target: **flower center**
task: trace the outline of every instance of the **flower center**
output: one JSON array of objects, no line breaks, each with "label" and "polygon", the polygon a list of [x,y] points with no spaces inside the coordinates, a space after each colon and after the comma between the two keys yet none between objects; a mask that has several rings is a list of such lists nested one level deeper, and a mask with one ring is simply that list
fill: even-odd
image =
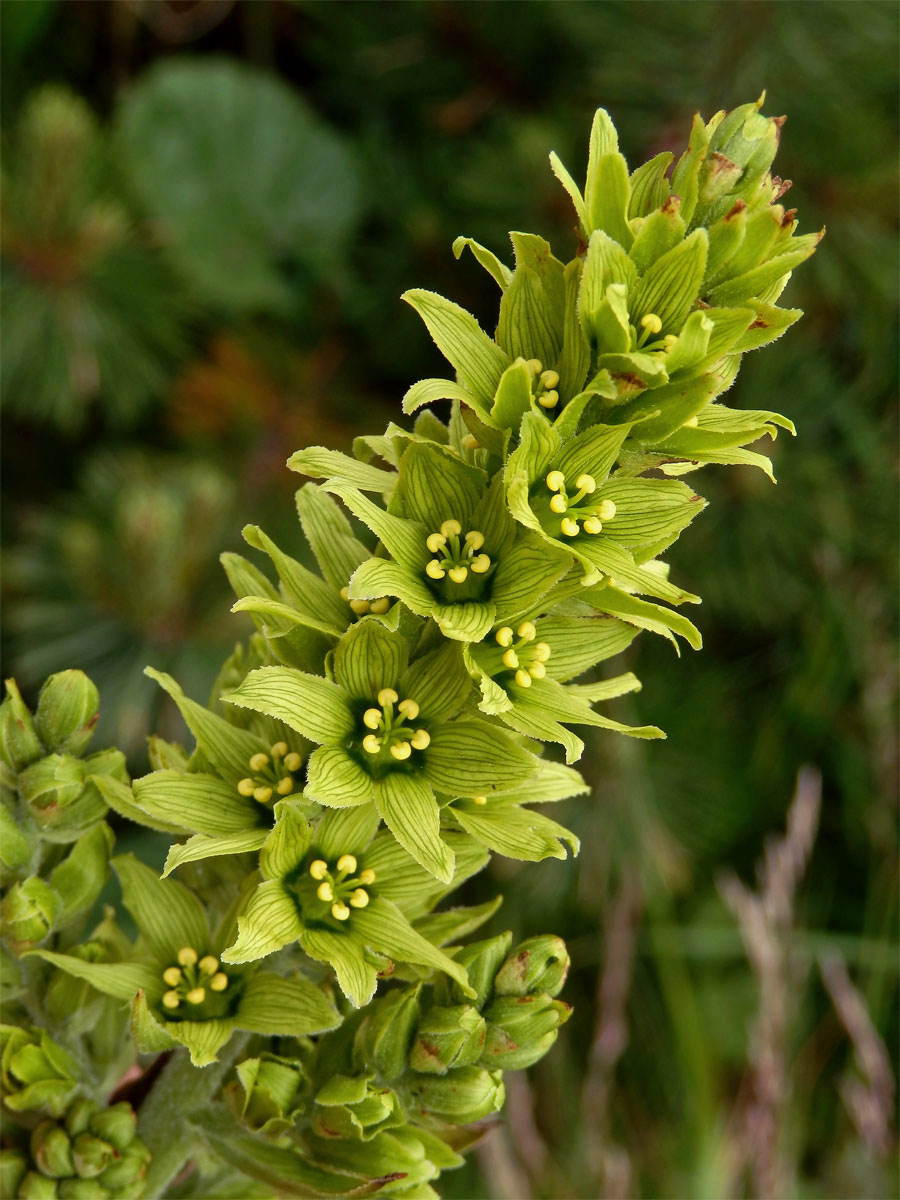
[{"label": "flower center", "polygon": [[546,477],[546,486],[552,494],[549,503],[550,512],[561,519],[557,523],[551,519],[554,528],[547,531],[556,534],[557,529],[564,537],[572,538],[584,533],[595,535],[602,531],[604,522],[612,521],[616,514],[616,504],[608,499],[583,504],[584,500],[596,492],[597,486],[595,479],[590,474],[580,474],[574,481],[576,493],[569,495],[565,473],[559,470],[551,470]]},{"label": "flower center", "polygon": [[656,313],[648,313],[639,320],[640,332],[636,334],[635,349],[647,353],[654,351],[669,352],[679,340],[675,334],[668,334],[660,339],[652,340],[662,330],[662,320]]},{"label": "flower center", "polygon": [[476,575],[483,575],[491,569],[491,559],[482,549],[485,539],[483,533],[477,530],[471,530],[461,539],[462,527],[456,519],[448,519],[441,524],[440,530],[429,535],[426,541],[427,548],[435,556],[426,564],[425,573],[431,580],[440,581],[446,578],[456,584],[465,583],[470,571]]},{"label": "flower center", "polygon": [[211,954],[200,957],[196,949],[190,946],[184,946],[177,953],[177,965],[171,965],[163,971],[162,978],[169,989],[163,995],[162,1004],[172,1018],[180,1020],[195,1020],[221,1014],[204,1011],[205,1005],[218,994],[225,992],[229,984],[229,976],[221,970],[219,960]]},{"label": "flower center", "polygon": [[543,364],[538,359],[529,359],[526,363],[535,377],[535,381],[532,388],[534,396],[540,406],[547,410],[555,409],[559,403],[559,394],[557,389],[559,382],[559,375],[555,370],[543,370]]},{"label": "flower center", "polygon": [[356,857],[351,854],[342,854],[332,869],[324,859],[314,859],[309,866],[309,874],[317,884],[315,895],[322,904],[330,907],[331,914],[336,920],[345,921],[351,916],[351,908],[365,908],[370,900],[370,893],[365,889],[374,882],[376,877],[374,870],[366,868],[357,874],[358,865]]},{"label": "flower center", "polygon": [[551,649],[548,643],[536,641],[537,633],[535,625],[529,621],[521,623],[515,633],[512,627],[504,626],[495,632],[494,639],[499,648],[500,658],[499,669],[491,674],[501,674],[505,671],[514,671],[514,681],[520,686],[526,688],[531,686],[532,680],[544,678],[546,674],[546,663],[551,656]]},{"label": "flower center", "polygon": [[380,707],[368,707],[363,714],[363,724],[371,731],[362,738],[362,746],[368,755],[385,760],[386,756],[397,761],[409,760],[413,750],[422,751],[430,744],[431,738],[424,728],[412,728],[409,722],[414,722],[419,714],[419,704],[411,699],[400,700],[397,692],[392,688],[384,688],[378,693],[377,702]]},{"label": "flower center", "polygon": [[371,613],[377,615],[382,615],[388,611],[391,602],[387,596],[373,600],[355,599],[349,599],[349,587],[346,586],[340,589],[340,595],[348,604],[352,612],[357,616],[361,616]]},{"label": "flower center", "polygon": [[252,774],[240,780],[237,785],[237,790],[243,797],[252,798],[262,804],[267,804],[280,797],[286,797],[294,791],[295,786],[294,773],[300,768],[303,758],[296,752],[290,752],[286,742],[280,741],[271,746],[269,754],[258,752],[249,758],[249,764]]}]

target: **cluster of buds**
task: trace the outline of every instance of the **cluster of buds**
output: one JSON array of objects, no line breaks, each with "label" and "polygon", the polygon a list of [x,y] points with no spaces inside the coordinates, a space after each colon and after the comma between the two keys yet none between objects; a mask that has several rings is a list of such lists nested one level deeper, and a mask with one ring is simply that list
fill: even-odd
[{"label": "cluster of buds", "polygon": [[309,874],[317,886],[315,892],[316,898],[330,908],[331,916],[340,921],[347,921],[351,914],[351,908],[365,908],[369,903],[370,895],[366,888],[375,881],[376,875],[373,869],[363,869],[357,876],[358,862],[353,854],[343,854],[338,858],[333,870],[324,859],[314,859],[309,866]]},{"label": "cluster of buds", "polygon": [[270,746],[270,753],[258,752],[250,757],[248,764],[252,774],[241,779],[237,785],[237,790],[241,796],[253,799],[262,804],[272,803],[277,799],[283,799],[292,794],[296,788],[294,773],[298,771],[302,763],[302,759],[299,753],[290,750],[286,742],[280,741]]},{"label": "cluster of buds", "polygon": [[24,1200],[140,1200],[151,1152],[136,1135],[136,1116],[130,1105],[124,1101],[103,1108],[89,1099],[79,1098],[71,1103],[60,1120],[43,1119],[32,1129],[27,1144],[6,1146],[0,1153],[0,1188],[3,1196]]},{"label": "cluster of buds", "polygon": [[594,535],[602,532],[604,522],[612,521],[616,514],[616,504],[609,499],[585,503],[586,498],[593,495],[597,489],[596,480],[590,474],[584,473],[578,475],[574,482],[575,491],[571,496],[568,491],[564,472],[552,469],[546,477],[546,485],[551,494],[549,501],[549,510],[558,520],[550,519],[548,532],[555,536],[558,530],[563,536],[573,538],[583,532]]},{"label": "cluster of buds", "polygon": [[169,1015],[179,1019],[195,1020],[218,1014],[206,1011],[212,998],[209,994],[220,995],[225,992],[229,984],[229,977],[220,967],[219,961],[214,955],[208,954],[201,957],[193,946],[184,946],[177,952],[177,965],[171,965],[162,972],[162,979],[169,989],[162,995],[162,1003]]},{"label": "cluster of buds", "polygon": [[442,523],[438,532],[431,533],[426,540],[427,550],[436,556],[427,562],[425,569],[426,575],[435,582],[448,579],[456,585],[466,582],[470,571],[476,575],[485,575],[490,569],[492,564],[489,555],[481,550],[485,542],[484,534],[478,530],[469,530],[460,541],[462,530],[461,522],[449,518]]},{"label": "cluster of buds", "polygon": [[411,728],[408,722],[414,722],[420,713],[417,701],[408,698],[400,700],[399,695],[392,687],[380,689],[377,698],[378,707],[368,707],[363,714],[363,724],[371,731],[362,738],[362,746],[368,755],[379,756],[389,755],[393,760],[402,761],[410,758],[413,750],[424,750],[430,743],[431,737],[425,728]]}]

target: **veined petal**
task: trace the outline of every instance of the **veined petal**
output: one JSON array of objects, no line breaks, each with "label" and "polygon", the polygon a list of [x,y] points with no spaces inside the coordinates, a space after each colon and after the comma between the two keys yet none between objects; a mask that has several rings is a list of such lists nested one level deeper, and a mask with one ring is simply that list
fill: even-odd
[{"label": "veined petal", "polygon": [[328,860],[335,860],[343,854],[349,854],[359,857],[372,841],[378,829],[381,820],[373,805],[336,809],[324,813],[315,828],[314,845],[321,856]]},{"label": "veined petal", "polygon": [[363,944],[348,931],[336,931],[306,927],[300,934],[300,942],[305,952],[312,958],[332,965],[341,989],[354,1006],[358,1008],[364,1007],[371,1000],[376,988],[376,967],[367,960]]},{"label": "veined petal", "polygon": [[396,903],[410,920],[428,911],[448,891],[455,888],[486,865],[489,857],[482,846],[467,836],[452,832],[443,834],[442,839],[454,854],[454,868],[452,881],[449,885],[438,880],[415,861],[390,833],[382,831],[367,850],[365,856],[365,866],[376,872],[375,888],[378,894]]},{"label": "veined petal", "polygon": [[212,1018],[201,1021],[190,1021],[166,1022],[166,1031],[174,1039],[187,1048],[193,1066],[198,1067],[208,1066],[217,1061],[219,1051],[228,1041],[234,1032],[235,1022],[233,1018]]},{"label": "veined petal", "polygon": [[496,616],[496,606],[492,601],[473,601],[456,604],[434,604],[432,615],[445,637],[462,642],[480,641],[487,633],[495,622]]},{"label": "veined petal", "polygon": [[131,1001],[138,991],[142,990],[152,997],[158,997],[163,992],[163,983],[157,971],[148,964],[130,962],[110,963],[92,963],[73,956],[42,950],[35,950],[27,953],[41,958],[74,977],[85,981],[102,993],[124,1001]]},{"label": "veined petal", "polygon": [[393,560],[372,557],[363,562],[356,570],[350,581],[349,594],[351,599],[376,599],[386,596],[396,597],[420,617],[429,615],[434,603],[434,598],[422,579],[422,572],[415,571]]},{"label": "veined petal", "polygon": [[[180,772],[163,770],[154,772],[133,782],[133,792],[137,804],[152,816],[180,824],[183,828],[196,832],[218,836],[241,832],[258,825],[260,821],[260,808],[239,794],[233,784],[210,774]],[[243,769],[246,776],[248,768],[246,761]]]},{"label": "veined petal", "polygon": [[353,699],[372,702],[382,688],[395,688],[407,664],[408,652],[407,640],[401,635],[390,631],[377,618],[363,617],[344,634],[336,647],[334,657],[334,675],[339,683]]},{"label": "veined petal", "polygon": [[314,478],[322,478],[339,481],[363,490],[382,493],[391,492],[396,482],[396,474],[392,471],[383,470],[339,452],[320,446],[313,446],[294,453],[287,461],[287,468]]},{"label": "veined petal", "polygon": [[436,728],[429,747],[423,753],[425,760],[425,776],[436,790],[451,795],[471,795],[484,794],[519,784],[537,772],[539,760],[518,746],[495,726],[482,721],[458,720]]},{"label": "veined petal", "polygon": [[310,981],[299,977],[283,978],[268,971],[260,971],[247,981],[234,1019],[237,1027],[250,1032],[272,1035],[298,1036],[336,1028],[341,1023],[340,1015],[321,990]]},{"label": "veined petal", "polygon": [[451,516],[467,527],[485,482],[484,473],[479,469],[466,465],[453,453],[429,443],[412,442],[402,456],[396,498],[401,502],[403,515],[424,525],[431,531],[439,528],[441,523]]},{"label": "veined petal", "polygon": [[496,620],[503,622],[534,607],[572,565],[572,556],[560,548],[554,547],[534,534],[523,534],[500,561],[493,583],[492,595],[497,607]]},{"label": "veined petal", "polygon": [[414,930],[398,907],[382,897],[375,897],[367,907],[356,911],[353,917],[354,931],[374,950],[384,953],[397,960],[437,968],[457,981],[467,995],[473,995],[465,969],[444,954]]},{"label": "veined petal", "polygon": [[460,801],[451,808],[451,812],[463,829],[495,852],[507,857],[528,861],[540,861],[548,857],[564,859],[566,855],[564,843],[568,844],[573,854],[578,854],[579,840],[571,831],[547,817],[528,808],[515,806],[495,808],[491,805],[478,807],[470,802]]},{"label": "veined petal", "polygon": [[373,799],[372,777],[342,747],[321,747],[310,755],[305,796],[331,808],[365,805]]},{"label": "veined petal", "polygon": [[404,695],[412,698],[418,703],[421,717],[425,721],[443,722],[457,715],[472,692],[472,681],[463,661],[462,648],[458,642],[447,640],[437,649],[426,654],[416,660],[401,679],[401,686]]},{"label": "veined petal", "polygon": [[246,908],[238,918],[238,936],[234,943],[224,951],[221,957],[225,962],[234,963],[250,962],[264,957],[297,940],[302,930],[297,904],[279,880],[262,882],[251,896]]},{"label": "veined petal", "polygon": [[350,510],[356,516],[374,532],[395,561],[418,573],[422,571],[430,556],[425,543],[430,530],[418,522],[395,516],[376,505],[356,489],[337,483],[327,485],[327,490],[339,496]]},{"label": "veined petal", "polygon": [[347,693],[337,685],[322,677],[305,673],[292,668],[270,666],[259,668],[249,673],[237,688],[222,698],[230,703],[258,711],[282,721],[313,741],[328,744],[339,743],[354,730],[354,718]]},{"label": "veined petal", "polygon": [[317,485],[309,483],[298,489],[295,497],[302,528],[325,579],[338,592],[346,584],[356,567],[368,557],[369,551],[356,537],[348,520],[337,503]]},{"label": "veined petal", "polygon": [[312,841],[312,830],[310,824],[301,813],[295,803],[284,801],[275,805],[276,822],[267,837],[260,854],[260,869],[265,879],[272,880],[282,879],[297,868],[302,861]]},{"label": "veined petal", "polygon": [[111,861],[121,882],[124,904],[153,953],[162,958],[172,955],[182,946],[190,946],[201,952],[210,938],[204,907],[194,893],[177,881],[171,879],[161,880],[156,872],[141,862],[132,854],[118,856]]},{"label": "veined petal", "polygon": [[453,851],[440,837],[440,812],[432,789],[423,778],[394,771],[375,783],[375,804],[382,818],[397,840],[429,873],[448,884],[452,878],[454,861]]},{"label": "veined petal", "polygon": [[185,863],[215,857],[252,852],[260,849],[266,839],[268,830],[259,828],[221,836],[202,834],[196,834],[184,843],[174,843],[168,853],[162,876],[164,879],[174,870]]}]

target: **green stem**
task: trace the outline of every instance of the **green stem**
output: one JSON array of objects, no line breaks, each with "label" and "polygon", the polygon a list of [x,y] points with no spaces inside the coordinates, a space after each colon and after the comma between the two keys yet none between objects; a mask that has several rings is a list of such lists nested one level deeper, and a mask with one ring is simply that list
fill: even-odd
[{"label": "green stem", "polygon": [[156,1200],[163,1196],[190,1156],[196,1141],[196,1134],[188,1124],[189,1115],[204,1109],[217,1091],[246,1044],[247,1035],[236,1035],[222,1052],[217,1063],[203,1068],[194,1068],[186,1050],[178,1049],[166,1065],[140,1109],[138,1133],[151,1152],[152,1157],[145,1183],[145,1200]]}]

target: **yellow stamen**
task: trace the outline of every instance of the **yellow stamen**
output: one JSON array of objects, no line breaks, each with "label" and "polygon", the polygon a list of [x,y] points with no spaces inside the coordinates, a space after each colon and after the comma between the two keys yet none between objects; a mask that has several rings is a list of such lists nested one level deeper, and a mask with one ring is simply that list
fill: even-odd
[{"label": "yellow stamen", "polygon": [[260,752],[255,754],[250,758],[249,763],[250,766],[253,771],[260,771],[266,767],[269,761],[269,758],[267,754]]},{"label": "yellow stamen", "polygon": [[186,997],[185,997],[188,1002],[195,1005],[201,1004],[205,999],[206,992],[204,987],[196,987],[187,992]]},{"label": "yellow stamen", "polygon": [[349,586],[345,586],[340,589],[340,595],[345,601],[349,600]]},{"label": "yellow stamen", "polygon": [[284,765],[287,770],[293,772],[297,770],[300,766],[302,761],[301,755],[296,752],[291,752],[284,758]]},{"label": "yellow stamen", "polygon": [[312,877],[317,880],[323,880],[328,870],[327,862],[320,859],[311,861],[309,868],[309,872]]},{"label": "yellow stamen", "polygon": [[213,991],[220,992],[225,990],[228,984],[228,976],[222,972],[217,972],[209,982],[209,986]]},{"label": "yellow stamen", "polygon": [[271,787],[263,786],[255,789],[253,793],[253,797],[257,802],[266,803],[271,799],[273,792]]},{"label": "yellow stamen", "polygon": [[410,739],[410,743],[414,749],[419,750],[427,748],[430,744],[431,739],[429,733],[423,729],[417,729]]},{"label": "yellow stamen", "polygon": [[201,972],[212,976],[217,972],[219,965],[218,959],[212,955],[208,955],[201,958],[198,965]]},{"label": "yellow stamen", "polygon": [[477,439],[470,433],[463,436],[460,440],[461,448],[471,451],[479,448],[480,444]]},{"label": "yellow stamen", "polygon": [[600,533],[603,527],[602,522],[595,517],[590,517],[584,521],[583,527],[585,532],[595,535]]},{"label": "yellow stamen", "polygon": [[438,559],[432,559],[425,565],[425,573],[432,579],[437,580],[444,579],[446,572]]},{"label": "yellow stamen", "polygon": [[334,894],[332,885],[330,881],[326,880],[321,883],[317,889],[316,895],[321,901],[330,902],[334,900]]},{"label": "yellow stamen", "polygon": [[597,507],[597,516],[604,521],[610,521],[615,517],[617,510],[615,503],[609,499],[603,499]]},{"label": "yellow stamen", "polygon": [[542,662],[536,661],[528,668],[528,672],[533,679],[543,679],[546,675],[546,667]]},{"label": "yellow stamen", "polygon": [[580,531],[577,522],[569,517],[564,517],[560,524],[560,529],[563,534],[568,537],[576,537]]},{"label": "yellow stamen", "polygon": [[350,600],[350,607],[354,614],[360,616],[368,613],[370,606],[368,600],[358,599]]},{"label": "yellow stamen", "polygon": [[373,614],[382,615],[387,612],[390,606],[390,599],[385,597],[375,600],[370,603],[370,610]]},{"label": "yellow stamen", "polygon": [[344,921],[348,919],[350,915],[350,910],[345,904],[338,902],[332,905],[331,912],[334,917],[339,920]]},{"label": "yellow stamen", "polygon": [[377,695],[377,701],[383,708],[398,702],[400,696],[393,688],[387,687],[381,689]]},{"label": "yellow stamen", "polygon": [[554,470],[549,472],[546,478],[546,485],[551,491],[558,492],[565,485],[565,476],[563,472],[558,470]]},{"label": "yellow stamen", "polygon": [[178,963],[184,966],[190,966],[196,964],[198,959],[198,953],[193,947],[187,946],[183,946],[176,955]]},{"label": "yellow stamen", "polygon": [[182,973],[179,967],[173,966],[166,969],[163,973],[162,977],[165,983],[174,988],[182,979]]},{"label": "yellow stamen", "polygon": [[426,540],[426,545],[428,549],[432,554],[436,554],[440,550],[446,545],[447,539],[442,533],[435,532],[429,535]]},{"label": "yellow stamen", "polygon": [[670,352],[678,342],[678,337],[672,333],[663,337],[663,346],[664,352]]},{"label": "yellow stamen", "polygon": [[382,724],[384,719],[383,712],[379,709],[372,707],[365,710],[363,717],[363,722],[366,727],[372,730],[378,729]]},{"label": "yellow stamen", "polygon": [[180,997],[177,991],[172,990],[165,993],[162,998],[163,1005],[169,1009],[174,1009],[178,1007],[180,1002]]},{"label": "yellow stamen", "polygon": [[558,493],[553,495],[550,501],[550,510],[560,516],[568,510],[568,503],[565,497]]},{"label": "yellow stamen", "polygon": [[381,739],[372,734],[368,734],[363,739],[362,744],[364,749],[371,754],[378,754],[381,748]]},{"label": "yellow stamen", "polygon": [[294,779],[290,776],[285,776],[276,786],[276,790],[279,795],[284,796],[290,795],[292,793],[294,785]]},{"label": "yellow stamen", "polygon": [[486,572],[490,569],[491,563],[490,557],[487,554],[483,553],[476,556],[469,564],[470,568],[474,573],[481,574]]},{"label": "yellow stamen", "polygon": [[357,860],[355,856],[351,854],[344,854],[338,860],[336,865],[339,872],[353,873],[357,867]]},{"label": "yellow stamen", "polygon": [[551,389],[555,388],[559,382],[559,374],[554,370],[547,370],[541,373],[540,380],[541,384],[546,388]]},{"label": "yellow stamen", "polygon": [[505,651],[502,657],[502,662],[507,668],[514,669],[518,667],[519,663],[518,656],[514,648],[511,647]]},{"label": "yellow stamen", "polygon": [[534,358],[527,360],[526,364],[531,370],[535,376],[539,376],[543,370],[543,365],[540,360]]},{"label": "yellow stamen", "polygon": [[349,898],[349,904],[356,908],[363,908],[367,906],[369,902],[369,894],[362,888],[356,888]]},{"label": "yellow stamen", "polygon": [[461,533],[462,529],[460,522],[454,519],[448,519],[441,524],[440,529],[441,534],[446,538],[457,536]]},{"label": "yellow stamen", "polygon": [[533,658],[538,661],[543,662],[548,661],[551,656],[551,648],[549,644],[545,642],[538,642],[532,651]]},{"label": "yellow stamen", "polygon": [[651,334],[656,334],[662,329],[662,322],[659,316],[653,313],[649,313],[640,319],[641,326]]},{"label": "yellow stamen", "polygon": [[482,532],[475,530],[467,532],[464,541],[474,551],[479,551],[484,544],[485,539]]},{"label": "yellow stamen", "polygon": [[596,489],[596,482],[592,475],[586,474],[582,474],[577,477],[575,484],[576,488],[588,494],[593,493]]},{"label": "yellow stamen", "polygon": [[531,677],[527,671],[523,669],[518,669],[515,675],[515,681],[522,687],[530,687],[532,682]]},{"label": "yellow stamen", "polygon": [[271,746],[271,754],[274,759],[283,758],[288,752],[288,744],[280,740]]},{"label": "yellow stamen", "polygon": [[538,402],[540,406],[549,409],[555,407],[559,400],[559,396],[557,390],[551,390],[544,393],[538,397]]},{"label": "yellow stamen", "polygon": [[529,621],[524,621],[518,628],[517,632],[519,637],[527,642],[533,640],[536,636],[537,631],[535,625]]},{"label": "yellow stamen", "polygon": [[508,626],[503,626],[495,634],[495,641],[502,647],[507,647],[511,645],[514,636],[514,632],[512,628]]},{"label": "yellow stamen", "polygon": [[361,883],[368,885],[374,882],[376,878],[376,874],[374,870],[370,868],[367,868],[362,871],[359,877]]},{"label": "yellow stamen", "polygon": [[407,741],[403,741],[391,745],[390,752],[393,757],[398,760],[404,760],[410,757],[412,750],[411,743]]},{"label": "yellow stamen", "polygon": [[487,797],[483,795],[476,795],[471,798],[473,802],[478,805],[487,805]]},{"label": "yellow stamen", "polygon": [[411,699],[405,699],[398,704],[398,710],[403,716],[409,720],[414,720],[418,717],[420,709],[418,703]]},{"label": "yellow stamen", "polygon": [[448,574],[451,580],[456,583],[461,583],[468,577],[468,568],[465,566],[456,566],[449,569]]},{"label": "yellow stamen", "polygon": [[254,780],[250,778],[244,778],[238,782],[237,787],[238,792],[243,796],[248,797],[252,796],[256,784]]}]

